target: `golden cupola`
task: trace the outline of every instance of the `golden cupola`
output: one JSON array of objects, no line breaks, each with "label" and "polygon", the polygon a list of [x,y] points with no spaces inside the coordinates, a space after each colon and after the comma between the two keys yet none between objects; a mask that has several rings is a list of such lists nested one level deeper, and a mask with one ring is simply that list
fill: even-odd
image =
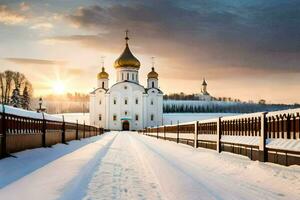
[{"label": "golden cupola", "polygon": [[152,67],[152,71],[148,73],[148,79],[152,78],[157,79],[158,79],[158,74],[159,73],[155,72],[154,67]]},{"label": "golden cupola", "polygon": [[129,48],[128,41],[129,39],[127,33],[128,33],[126,30],[126,35],[125,39],[126,41],[126,46],[123,52],[120,56],[121,57],[117,58],[114,64],[114,67],[117,68],[123,68],[130,67],[138,69],[140,68],[140,63],[138,59],[133,55]]},{"label": "golden cupola", "polygon": [[102,67],[102,70],[99,74],[98,72],[97,78],[100,79],[108,79],[109,77],[109,75],[106,71],[105,73],[105,69],[106,68]]}]

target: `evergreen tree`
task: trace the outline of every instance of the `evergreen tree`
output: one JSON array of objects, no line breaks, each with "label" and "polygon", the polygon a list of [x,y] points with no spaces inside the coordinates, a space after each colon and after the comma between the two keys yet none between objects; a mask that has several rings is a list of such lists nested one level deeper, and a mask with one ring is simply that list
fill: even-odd
[{"label": "evergreen tree", "polygon": [[20,94],[19,89],[17,86],[13,91],[11,98],[10,105],[14,107],[21,107],[21,98]]},{"label": "evergreen tree", "polygon": [[28,110],[29,110],[30,100],[30,98],[27,86],[26,85],[23,91],[22,100],[22,108]]}]

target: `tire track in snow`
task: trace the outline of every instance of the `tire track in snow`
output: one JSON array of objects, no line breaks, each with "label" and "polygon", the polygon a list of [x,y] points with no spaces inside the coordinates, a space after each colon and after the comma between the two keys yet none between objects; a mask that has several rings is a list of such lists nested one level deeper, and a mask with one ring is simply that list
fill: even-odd
[{"label": "tire track in snow", "polygon": [[162,199],[161,191],[152,173],[143,166],[143,164],[137,155],[130,141],[129,135],[124,133],[119,133],[113,144],[111,146],[95,172],[88,186],[87,194],[84,199],[152,199]]},{"label": "tire track in snow", "polygon": [[81,172],[69,182],[63,190],[65,190],[59,199],[63,200],[76,199],[83,199],[86,194],[86,192],[87,186],[91,179],[93,174],[97,167],[101,162],[104,156],[106,155],[117,136],[116,134],[111,140],[110,142],[109,142],[100,149],[95,155],[93,159],[92,159],[80,170]]}]

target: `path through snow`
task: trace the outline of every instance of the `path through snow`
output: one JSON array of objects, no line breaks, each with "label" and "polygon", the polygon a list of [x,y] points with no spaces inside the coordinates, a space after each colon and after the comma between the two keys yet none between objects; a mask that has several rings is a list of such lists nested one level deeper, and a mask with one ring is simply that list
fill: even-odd
[{"label": "path through snow", "polygon": [[[285,167],[269,163],[262,163],[251,161],[244,157],[226,153],[218,154],[214,151],[199,148],[195,149],[191,147],[128,132],[110,132],[92,142],[80,147],[76,150],[64,155],[16,180],[0,188],[0,199],[120,199],[229,199],[300,199],[300,166]],[[7,164],[12,158],[0,160],[0,173]],[[1,174],[1,178],[11,180],[12,173]],[[21,166],[11,166],[15,171],[21,170]],[[16,159],[22,159],[23,152],[19,152]],[[27,154],[40,150],[30,150]]]}]

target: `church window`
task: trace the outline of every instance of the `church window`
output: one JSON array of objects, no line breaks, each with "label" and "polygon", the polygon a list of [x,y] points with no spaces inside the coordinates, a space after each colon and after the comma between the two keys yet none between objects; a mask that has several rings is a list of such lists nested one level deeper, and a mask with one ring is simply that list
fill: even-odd
[{"label": "church window", "polygon": [[136,98],[135,101],[136,104],[138,104],[138,98]]},{"label": "church window", "polygon": [[152,88],[154,88],[154,81],[152,81]]},{"label": "church window", "polygon": [[123,113],[126,115],[129,113],[126,111]]},{"label": "church window", "polygon": [[132,80],[134,80],[134,74],[132,72]]},{"label": "church window", "polygon": [[136,113],[135,118],[135,120],[138,121],[139,119],[139,117]]},{"label": "church window", "polygon": [[153,120],[154,122],[154,115],[152,113],[150,117],[152,122]]},{"label": "church window", "polygon": [[117,120],[117,116],[115,115],[113,115],[113,121],[116,121]]},{"label": "church window", "polygon": [[102,88],[104,88],[104,82],[102,82]]},{"label": "church window", "polygon": [[103,120],[102,119],[102,115],[100,113],[99,115],[99,121]]},{"label": "church window", "polygon": [[100,99],[99,102],[100,106],[102,102]]},{"label": "church window", "polygon": [[124,103],[125,103],[126,106],[128,104],[128,100],[126,98]]},{"label": "church window", "polygon": [[124,74],[122,72],[122,80],[124,80]]},{"label": "church window", "polygon": [[153,105],[154,103],[152,98],[150,104]]},{"label": "church window", "polygon": [[127,73],[127,80],[129,80],[129,73]]},{"label": "church window", "polygon": [[115,98],[113,101],[114,105],[116,105],[117,101]]}]

